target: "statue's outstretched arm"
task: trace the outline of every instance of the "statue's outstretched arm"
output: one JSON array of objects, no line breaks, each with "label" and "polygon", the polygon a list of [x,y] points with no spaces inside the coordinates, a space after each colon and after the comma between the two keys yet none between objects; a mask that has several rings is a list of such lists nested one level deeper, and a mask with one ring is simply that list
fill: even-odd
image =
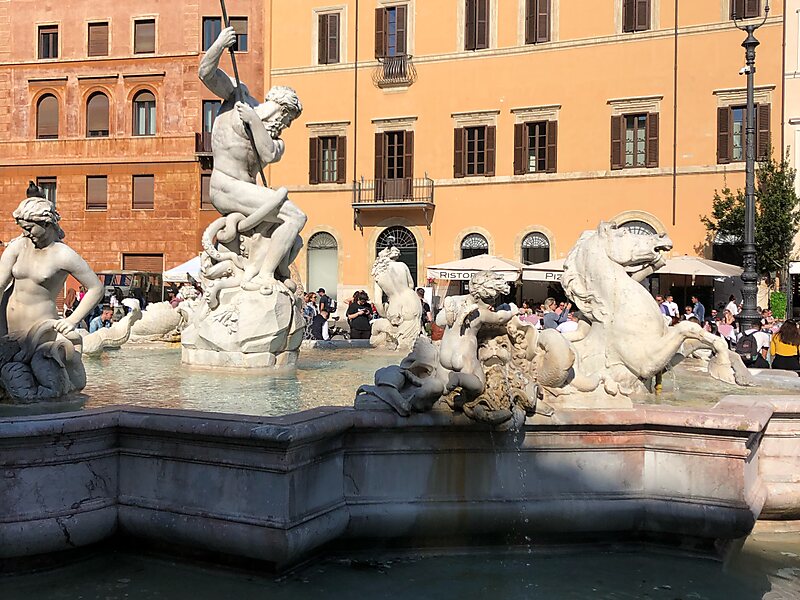
[{"label": "statue's outstretched arm", "polygon": [[236,33],[232,26],[223,29],[217,39],[202,58],[199,69],[199,77],[206,87],[216,95],[225,100],[232,98],[235,88],[229,76],[219,68],[219,61],[226,49],[232,47],[236,41]]}]

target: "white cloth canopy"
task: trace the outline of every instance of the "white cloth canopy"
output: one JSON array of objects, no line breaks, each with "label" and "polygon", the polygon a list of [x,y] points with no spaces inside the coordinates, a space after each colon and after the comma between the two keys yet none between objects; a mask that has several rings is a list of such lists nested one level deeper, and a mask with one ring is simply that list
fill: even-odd
[{"label": "white cloth canopy", "polygon": [[565,259],[562,258],[531,265],[528,265],[523,268],[522,280],[527,281],[550,282],[560,282],[563,271],[563,267]]},{"label": "white cloth canopy", "polygon": [[523,264],[512,260],[485,254],[432,266],[427,268],[427,278],[439,280],[471,280],[478,272],[487,271],[501,274],[506,281],[513,282],[518,280],[522,271]]},{"label": "white cloth canopy", "polygon": [[[666,265],[657,271],[656,275],[666,274],[695,276],[707,276],[717,278],[733,277],[740,276],[743,270],[741,267],[735,265],[698,257],[686,256],[680,256],[666,259]],[[545,282],[560,281],[563,271],[564,259],[558,259],[539,264],[524,266],[522,277],[524,281],[541,281]]]},{"label": "white cloth canopy", "polygon": [[189,276],[196,280],[199,279],[200,269],[200,257],[198,256],[163,273],[163,281],[169,283],[189,283]]}]

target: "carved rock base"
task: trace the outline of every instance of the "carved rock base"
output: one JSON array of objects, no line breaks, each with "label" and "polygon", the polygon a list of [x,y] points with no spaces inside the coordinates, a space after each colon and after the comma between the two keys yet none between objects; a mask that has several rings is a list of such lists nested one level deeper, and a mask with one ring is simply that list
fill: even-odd
[{"label": "carved rock base", "polygon": [[546,396],[545,400],[549,406],[559,410],[609,409],[633,409],[633,404],[630,398],[625,396],[620,395],[614,396],[602,394],[574,394],[576,395],[551,396]]},{"label": "carved rock base", "polygon": [[241,370],[249,370],[290,371],[295,369],[298,353],[297,351],[288,351],[277,355],[268,352],[254,353],[233,352],[188,348],[184,346],[182,350],[182,363],[190,366],[220,369]]}]

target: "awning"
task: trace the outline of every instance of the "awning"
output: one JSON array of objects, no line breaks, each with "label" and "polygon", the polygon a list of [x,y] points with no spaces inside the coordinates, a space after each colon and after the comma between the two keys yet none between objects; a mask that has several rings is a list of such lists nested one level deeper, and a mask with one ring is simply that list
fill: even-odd
[{"label": "awning", "polygon": [[163,281],[169,283],[189,283],[190,281],[189,277],[195,280],[199,279],[200,269],[201,264],[199,255],[194,258],[163,273]]},{"label": "awning", "polygon": [[[698,257],[683,256],[666,259],[666,265],[657,271],[655,275],[674,274],[672,275],[705,276],[717,278],[734,277],[739,277],[744,269],[735,265]],[[559,282],[563,273],[564,258],[542,263],[524,266],[522,280],[527,281]]]},{"label": "awning", "polygon": [[522,271],[523,264],[509,259],[484,254],[460,260],[427,267],[427,277],[436,280],[456,280],[467,281],[472,279],[475,274],[484,271],[490,271],[502,275],[506,281],[513,282],[518,280]]},{"label": "awning", "polygon": [[531,265],[527,265],[523,268],[522,281],[555,282],[560,282],[563,272],[564,258]]}]

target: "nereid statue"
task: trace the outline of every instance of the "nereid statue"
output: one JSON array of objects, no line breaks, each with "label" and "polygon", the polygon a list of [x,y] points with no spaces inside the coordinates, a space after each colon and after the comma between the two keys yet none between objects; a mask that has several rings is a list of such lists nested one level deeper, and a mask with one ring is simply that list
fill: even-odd
[{"label": "nereid statue", "polygon": [[[410,349],[422,331],[421,322],[422,305],[416,293],[411,275],[407,265],[397,260],[401,252],[393,246],[381,250],[376,259],[371,273],[374,281],[374,296],[376,309],[381,318],[373,322],[370,343],[374,346],[392,346],[396,348]],[[381,301],[384,294],[388,301]]]},{"label": "nereid statue", "polygon": [[[281,159],[285,148],[279,134],[302,112],[302,105],[293,89],[282,86],[273,87],[262,104],[253,98],[243,84],[238,88],[218,66],[222,54],[236,42],[234,28],[226,27],[201,60],[199,75],[206,87],[223,100],[212,129],[212,150],[214,165],[210,180],[210,201],[223,216],[211,223],[202,237],[201,278],[205,302],[193,312],[190,322],[182,334],[183,361],[190,364],[242,367],[293,366],[302,339],[305,323],[289,267],[303,246],[299,234],[306,222],[306,215],[289,200],[286,188],[273,189],[258,185],[256,179],[264,167]],[[248,136],[248,131],[252,133],[253,145]]]},{"label": "nereid statue", "polygon": [[[0,321],[0,380],[3,402],[28,403],[45,400],[55,400],[85,388],[86,376],[79,349],[82,340],[75,328],[103,297],[103,286],[86,262],[73,250],[61,241],[65,234],[59,225],[60,215],[41,189],[31,184],[27,197],[12,214],[24,233],[10,242],[0,258],[0,287],[4,292]],[[59,318],[56,302],[57,296],[63,290],[68,274],[72,276],[88,290],[71,315],[65,318]]]},{"label": "nereid statue", "polygon": [[654,377],[699,348],[710,348],[709,375],[730,384],[752,385],[752,377],[737,354],[729,350],[726,341],[705,331],[698,324],[686,321],[668,327],[655,300],[639,282],[665,264],[662,252],[672,249],[672,242],[665,235],[642,235],[602,222],[596,230],[584,232],[565,260],[562,286],[583,314],[576,331],[564,334],[552,329],[539,331],[518,319],[511,311],[495,311],[491,307],[498,295],[508,293],[508,287],[500,277],[487,272],[477,274],[470,283],[469,295],[446,298],[436,323],[446,328],[438,350],[431,341],[421,339],[401,365],[376,371],[374,386],[361,386],[355,406],[366,407],[378,400],[391,406],[401,415],[427,410],[440,399],[455,411],[461,411],[470,418],[502,428],[518,427],[533,413],[550,414],[554,408],[631,408],[631,396],[647,393]]}]

